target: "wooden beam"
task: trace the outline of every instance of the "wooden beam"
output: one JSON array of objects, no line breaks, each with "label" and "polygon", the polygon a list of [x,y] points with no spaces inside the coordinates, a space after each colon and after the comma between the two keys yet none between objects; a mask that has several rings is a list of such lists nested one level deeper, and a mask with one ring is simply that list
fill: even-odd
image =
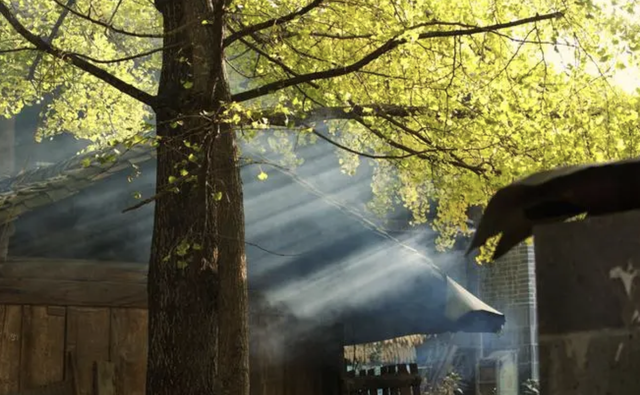
[{"label": "wooden beam", "polygon": [[49,259],[22,257],[10,257],[0,267],[0,304],[19,305],[79,306],[102,307],[133,307],[146,308],[147,302],[146,281],[148,264],[84,260]]},{"label": "wooden beam", "polygon": [[[9,257],[7,261],[0,265],[0,305],[38,305],[55,306],[147,308],[147,264],[109,261],[17,257]],[[261,304],[262,299],[259,291],[249,289],[251,314],[257,307],[259,314],[281,315],[281,311],[265,309]]]},{"label": "wooden beam", "polygon": [[138,263],[66,259],[33,258],[27,257],[9,257],[0,268],[0,278],[10,279],[27,279],[50,280],[115,282],[146,284],[147,278],[148,264]]},{"label": "wooden beam", "polygon": [[17,305],[79,306],[104,307],[130,307],[147,308],[147,295],[146,284],[140,284],[120,282],[94,281],[80,281],[6,278],[0,278],[0,304]]}]

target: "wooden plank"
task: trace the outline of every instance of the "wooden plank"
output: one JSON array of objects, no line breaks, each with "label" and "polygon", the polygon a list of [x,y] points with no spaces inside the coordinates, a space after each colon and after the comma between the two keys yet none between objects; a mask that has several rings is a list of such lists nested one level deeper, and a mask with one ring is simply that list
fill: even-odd
[{"label": "wooden plank", "polygon": [[[370,395],[378,395],[378,388],[369,388],[368,393]],[[367,376],[375,376],[375,369],[372,368],[367,370]],[[364,392],[367,393],[366,389]]]},{"label": "wooden plank", "polygon": [[[42,277],[46,277],[49,272],[51,278],[40,278],[31,270],[22,270],[15,265],[3,264],[0,268],[0,304],[76,306],[99,307],[120,307],[147,308],[147,299],[146,278],[142,281],[132,281],[126,280],[127,275],[122,274],[123,281],[112,281],[102,280],[99,275],[90,276],[85,280],[63,279],[64,276],[72,277],[73,266],[67,266],[68,273],[56,278],[56,270],[52,269],[43,270]],[[257,299],[253,296],[258,292],[249,289],[249,301],[251,305]],[[117,269],[109,275],[111,279],[117,279]],[[113,262],[101,262],[103,266],[108,267]],[[2,270],[8,270],[3,275]],[[78,273],[77,278],[82,278]]]},{"label": "wooden plank", "polygon": [[[409,370],[410,374],[415,376],[419,376],[419,372],[417,363],[413,363],[409,365]],[[412,387],[412,395],[420,395],[420,384],[414,384]]]},{"label": "wooden plank", "polygon": [[66,350],[75,356],[77,374],[76,378],[79,394],[84,395],[91,395],[93,388],[93,375],[92,366],[95,361],[108,361],[110,353],[110,332],[109,328],[110,324],[110,312],[108,308],[68,307],[67,312],[66,342]]},{"label": "wooden plank", "polygon": [[19,390],[21,340],[22,318],[22,307],[18,305],[0,305],[1,332],[0,335],[0,394],[4,395]]},{"label": "wooden plank", "polygon": [[37,279],[44,280],[94,281],[119,282],[129,282],[146,284],[147,278],[148,264],[136,263],[84,260],[19,257],[9,257],[0,268],[0,277],[5,278]]},{"label": "wooden plank", "polygon": [[146,307],[147,297],[146,284],[126,283],[54,280],[24,279],[6,279],[0,278],[0,304],[42,305],[104,307]]},{"label": "wooden plank", "polygon": [[[390,395],[399,395],[398,385],[399,386],[403,384],[392,384],[388,383],[382,386],[391,388],[390,389]],[[389,365],[388,368],[387,372],[390,376],[389,375],[388,379],[398,378],[395,375],[397,371],[397,365]]]},{"label": "wooden plank", "polygon": [[22,323],[22,335],[20,366],[20,390],[28,389],[36,386],[49,384],[63,380],[64,366],[65,361],[64,352],[65,324],[64,308],[50,309],[46,306],[23,306]]},{"label": "wooden plank", "polygon": [[70,352],[65,352],[65,374],[64,381],[69,384],[71,395],[80,395],[79,387],[77,382],[78,372],[76,360],[74,355]]},{"label": "wooden plank", "polygon": [[[390,370],[390,367],[388,366],[383,366],[381,369],[381,376],[385,376],[389,374]],[[390,395],[390,388],[388,387],[382,387],[382,395]]]},{"label": "wooden plank", "polygon": [[93,363],[94,381],[94,386],[93,395],[116,395],[116,381],[115,364],[107,361],[97,361]]},{"label": "wooden plank", "polygon": [[146,373],[147,341],[147,311],[143,309],[113,308],[111,312],[111,335],[110,360],[116,365],[116,373],[117,393],[131,395],[145,395]]},{"label": "wooden plank", "polygon": [[[402,377],[410,377],[409,374],[409,370],[406,364],[399,364],[397,368],[398,375]],[[411,388],[413,385],[413,383],[409,384],[405,385],[404,385],[399,388],[400,395],[412,395],[412,391]]]}]

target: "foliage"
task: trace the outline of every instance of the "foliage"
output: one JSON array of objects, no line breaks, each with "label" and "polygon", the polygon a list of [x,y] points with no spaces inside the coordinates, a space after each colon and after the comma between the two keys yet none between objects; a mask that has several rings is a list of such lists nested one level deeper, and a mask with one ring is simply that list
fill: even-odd
[{"label": "foliage", "polygon": [[[615,70],[637,62],[640,28],[631,17],[636,9],[631,1],[612,6],[608,2],[541,0],[420,1],[406,0],[307,1],[303,7],[299,0],[236,0],[227,9],[226,59],[234,97],[223,117],[234,124],[248,143],[260,134],[290,164],[296,164],[295,146],[325,139],[343,147],[339,160],[347,174],[357,170],[362,156],[376,159],[371,210],[381,215],[401,204],[412,211],[415,223],[425,222],[433,201],[439,202],[434,226],[440,233],[439,245],[446,249],[457,235],[471,233],[466,221],[466,209],[475,205],[484,205],[494,191],[529,172],[560,165],[637,156],[640,146],[638,128],[639,99],[608,83]],[[147,131],[152,118],[149,106],[133,97],[136,90],[155,95],[161,58],[161,20],[151,1],[117,0],[77,0],[51,45],[61,51],[55,56],[39,56],[5,19],[0,17],[0,61],[4,67],[0,87],[0,113],[9,117],[25,106],[46,99],[47,105],[39,137],[67,131],[100,145]],[[62,0],[1,0],[36,37],[47,37],[64,9]],[[71,64],[78,58],[96,65],[135,88],[124,91]],[[572,60],[567,65],[558,61],[561,55]],[[185,89],[193,86],[193,81],[183,81]],[[26,79],[35,63],[33,79]],[[212,23],[203,15],[202,26]]]}]

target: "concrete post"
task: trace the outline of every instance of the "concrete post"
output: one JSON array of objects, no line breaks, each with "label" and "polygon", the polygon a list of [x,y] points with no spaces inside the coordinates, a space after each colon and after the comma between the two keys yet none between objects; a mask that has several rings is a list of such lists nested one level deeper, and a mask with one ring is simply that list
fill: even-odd
[{"label": "concrete post", "polygon": [[[9,119],[0,116],[0,179],[13,174],[14,169],[15,125],[15,118]],[[9,240],[13,232],[13,225],[0,225],[0,262],[4,261],[8,254]]]},{"label": "concrete post", "polygon": [[640,281],[640,210],[611,216],[590,218],[584,221],[546,225],[534,229],[539,336],[540,393],[547,395],[577,395],[640,394]]},{"label": "concrete post", "polygon": [[0,179],[6,176],[12,175],[14,170],[14,158],[15,136],[15,118],[7,119],[1,116],[0,117]]}]

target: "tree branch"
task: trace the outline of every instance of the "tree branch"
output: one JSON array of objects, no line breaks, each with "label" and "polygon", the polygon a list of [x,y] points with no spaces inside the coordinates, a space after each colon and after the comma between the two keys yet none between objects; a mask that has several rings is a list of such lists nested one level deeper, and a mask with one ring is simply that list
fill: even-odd
[{"label": "tree branch", "polygon": [[[374,105],[361,105],[338,107],[323,107],[310,110],[299,115],[287,115],[280,113],[275,113],[270,110],[259,111],[254,113],[254,119],[267,119],[270,125],[287,127],[286,126],[303,124],[320,120],[352,120],[364,116],[376,116],[385,115],[391,117],[407,117],[421,113],[425,113],[429,111],[427,107],[392,105],[384,105],[376,104]],[[245,120],[249,124],[252,120]]]},{"label": "tree branch", "polygon": [[230,45],[237,40],[248,35],[252,34],[271,27],[280,25],[290,21],[309,12],[320,5],[325,0],[314,0],[306,6],[294,12],[281,17],[274,18],[245,28],[226,37],[223,42],[223,46],[226,47]]},{"label": "tree branch", "polygon": [[166,49],[177,47],[177,44],[168,46],[157,48],[144,52],[124,57],[112,59],[99,59],[91,57],[90,56],[78,53],[67,53],[66,57],[67,56],[71,55],[86,59],[94,63],[103,64],[119,63],[136,59],[149,56],[156,53],[163,51]]},{"label": "tree branch", "polygon": [[[74,4],[76,0],[68,0],[67,4],[64,9],[59,16],[52,29],[46,41],[47,43],[51,44],[56,36],[69,11]],[[41,60],[42,56],[42,52],[38,52],[36,57],[29,71],[27,78],[30,82],[34,78],[37,67]]]},{"label": "tree branch", "polygon": [[[430,158],[420,151],[417,151],[386,136],[381,132],[368,125],[362,118],[356,118],[355,120],[377,137],[391,146],[400,150],[411,154],[423,159],[430,161],[434,161],[434,158]],[[454,156],[453,159],[441,159],[441,161],[450,165],[468,170],[475,174],[486,178],[486,170],[479,166],[470,165]],[[437,148],[432,151],[439,151],[442,153],[449,153],[441,151]]]},{"label": "tree branch", "polygon": [[3,1],[0,0],[0,13],[14,29],[19,34],[38,49],[56,58],[67,61],[82,70],[92,75],[122,92],[143,103],[153,107],[156,103],[156,97],[133,86],[120,79],[103,69],[75,55],[70,55],[61,50],[54,47],[37,36],[24,27],[17,19]]},{"label": "tree branch", "polygon": [[371,154],[359,151],[357,151],[337,142],[338,141],[333,140],[314,129],[312,129],[312,133],[318,137],[340,149],[356,155],[372,159],[405,159],[414,156],[425,154],[430,151],[423,151],[412,153],[407,153],[403,155],[381,155]]},{"label": "tree branch", "polygon": [[[243,38],[238,38],[245,46],[259,54],[278,66],[288,74],[293,76],[297,76],[298,74],[294,72],[291,68],[279,60],[271,56],[267,53],[263,51],[259,48]],[[317,89],[319,89],[318,85],[312,82],[308,84]]]},{"label": "tree branch", "polygon": [[4,49],[0,49],[0,54],[10,53],[14,53],[26,51],[38,51],[38,49],[34,47],[17,47],[19,48]]},{"label": "tree branch", "polygon": [[[401,106],[395,105],[373,105],[365,106],[355,105],[351,107],[323,107],[305,113],[301,116],[279,114],[270,114],[266,112],[253,113],[257,119],[263,118],[269,121],[269,125],[289,128],[297,126],[310,127],[313,134],[337,147],[353,154],[373,159],[402,159],[415,156],[425,160],[434,161],[428,154],[439,153],[448,155],[452,159],[439,159],[444,163],[470,171],[486,178],[486,169],[481,166],[470,165],[456,155],[453,149],[438,146],[415,131],[393,120],[394,117],[409,117],[420,113],[424,113],[429,110],[424,107]],[[390,146],[406,153],[402,155],[375,155],[354,150],[333,140],[314,129],[311,124],[319,120],[353,120],[359,123],[377,137],[384,141]],[[425,150],[415,150],[386,136],[381,132],[374,129],[364,121],[363,116],[376,116],[390,123],[404,132],[417,138],[426,145],[433,147]],[[251,120],[242,120],[246,125]]]},{"label": "tree branch", "polygon": [[[305,74],[266,84],[260,87],[233,95],[232,100],[236,102],[241,102],[272,93],[279,90],[296,85],[313,81],[333,78],[349,74],[358,71],[383,55],[408,42],[408,39],[402,38],[393,38],[352,64],[342,67],[338,67],[322,71]],[[534,22],[559,18],[565,15],[561,12],[556,12],[550,14],[540,15],[511,22],[471,28],[446,31],[432,31],[419,34],[417,39],[453,37],[465,36],[505,29]]]}]

